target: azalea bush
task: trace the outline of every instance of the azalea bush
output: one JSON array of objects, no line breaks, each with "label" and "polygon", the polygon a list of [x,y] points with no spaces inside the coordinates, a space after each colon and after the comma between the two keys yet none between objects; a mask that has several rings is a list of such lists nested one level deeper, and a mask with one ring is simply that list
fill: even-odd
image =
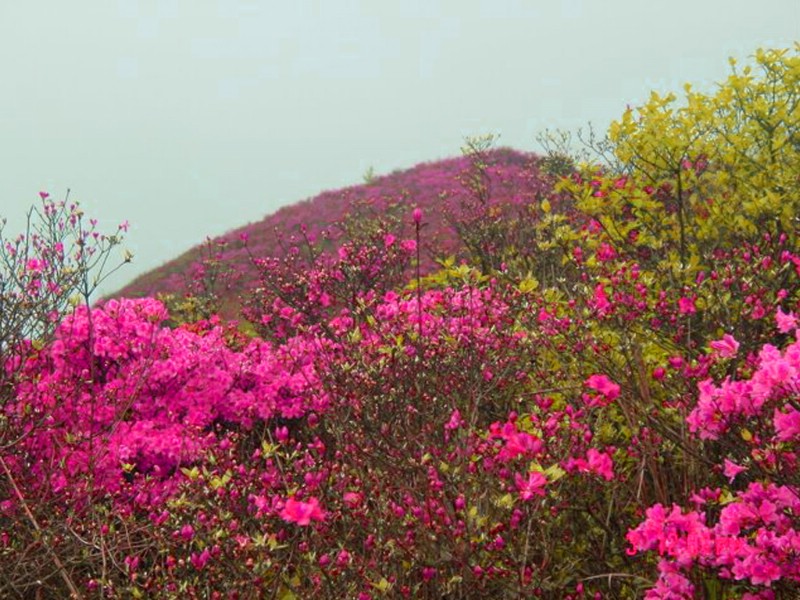
[{"label": "azalea bush", "polygon": [[[62,318],[78,307],[86,308],[95,289],[114,269],[107,268],[115,247],[120,244],[128,223],[122,223],[112,235],[99,232],[96,219],[87,218],[77,202],[52,200],[47,192],[40,192],[40,203],[28,211],[25,232],[9,237],[4,222],[0,226],[0,510],[3,530],[0,548],[4,575],[0,587],[3,594],[30,594],[45,571],[73,594],[77,593],[76,584],[58,547],[67,526],[65,521],[53,515],[65,507],[39,496],[38,491],[27,485],[27,472],[35,458],[26,452],[31,437],[64,424],[54,416],[53,405],[23,408],[25,425],[21,428],[19,418],[18,386],[29,383],[29,365],[53,340]],[[52,464],[43,470],[47,478],[59,478],[59,469]],[[132,256],[127,251],[120,263],[128,262]],[[12,529],[15,537],[13,544],[9,535]]]},{"label": "azalea bush", "polygon": [[[760,591],[746,594],[752,598],[773,598],[796,589],[800,579],[800,499],[798,495],[797,446],[800,435],[800,414],[797,403],[800,343],[795,340],[782,351],[771,345],[765,345],[756,356],[749,356],[751,375],[743,379],[725,380],[720,386],[706,380],[701,386],[698,401],[687,419],[690,432],[718,450],[723,458],[719,466],[727,480],[724,484],[695,490],[690,499],[693,508],[656,504],[646,510],[646,520],[626,535],[633,551],[657,550],[661,557],[658,584],[648,593],[648,597],[693,597],[699,582],[711,590],[718,590],[721,582],[744,581]],[[797,315],[778,311],[778,327],[781,332],[795,334]],[[740,349],[732,338],[716,346],[718,352],[730,360]]]}]

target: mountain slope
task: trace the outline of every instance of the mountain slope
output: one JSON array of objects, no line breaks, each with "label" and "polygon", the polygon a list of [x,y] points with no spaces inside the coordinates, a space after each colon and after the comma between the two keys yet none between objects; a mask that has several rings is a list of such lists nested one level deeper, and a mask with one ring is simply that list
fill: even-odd
[{"label": "mountain slope", "polygon": [[[228,302],[253,283],[256,272],[251,263],[251,257],[279,257],[304,234],[313,240],[322,237],[330,240],[328,249],[335,249],[342,234],[336,224],[355,213],[358,219],[396,215],[399,224],[409,230],[412,209],[417,207],[423,210],[425,227],[422,243],[425,257],[423,263],[426,271],[433,267],[433,257],[459,255],[463,247],[454,223],[490,206],[498,210],[516,210],[536,200],[550,189],[550,180],[538,171],[539,158],[533,154],[502,148],[465,156],[420,164],[410,169],[375,178],[368,183],[322,193],[312,198],[282,208],[258,222],[247,224],[205,244],[201,244],[158,268],[142,275],[112,296],[119,297],[151,296],[160,293],[184,294],[189,288],[188,283],[192,275],[197,273],[202,260],[212,252],[218,260],[234,270],[238,283],[226,292]],[[241,241],[247,238],[247,246]]]}]

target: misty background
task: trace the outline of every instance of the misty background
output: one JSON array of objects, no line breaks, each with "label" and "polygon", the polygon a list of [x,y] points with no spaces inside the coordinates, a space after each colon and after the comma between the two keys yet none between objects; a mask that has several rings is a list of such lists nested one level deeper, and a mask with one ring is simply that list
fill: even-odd
[{"label": "misty background", "polygon": [[652,90],[681,92],[684,81],[706,91],[729,74],[728,56],[744,61],[759,47],[789,47],[800,38],[799,0],[650,0],[456,0],[331,0],[327,1],[163,0],[0,0],[0,217],[8,218],[7,236],[21,231],[26,212],[43,190],[60,200],[68,189],[104,232],[113,233],[122,220],[131,222],[124,245],[135,259],[101,287],[106,294],[197,244],[322,191],[360,183],[370,167],[377,175],[458,154],[466,135],[499,134],[499,144],[536,152],[535,135],[546,128],[576,129],[590,122],[601,132],[630,105],[644,102]]}]

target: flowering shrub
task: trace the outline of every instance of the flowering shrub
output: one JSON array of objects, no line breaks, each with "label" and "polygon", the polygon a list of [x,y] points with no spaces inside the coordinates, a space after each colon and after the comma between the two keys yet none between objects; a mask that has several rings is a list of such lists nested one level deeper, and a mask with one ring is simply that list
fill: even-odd
[{"label": "flowering shrub", "polygon": [[[308,354],[312,349],[305,340],[295,340],[276,350],[259,340],[238,340],[240,347],[232,347],[224,327],[207,324],[204,329],[171,329],[161,326],[168,316],[161,302],[151,299],[131,300],[111,300],[91,310],[83,305],[62,321],[51,344],[26,362],[15,401],[7,407],[7,415],[25,438],[17,444],[21,452],[38,460],[26,472],[33,482],[49,482],[55,493],[69,485],[73,493],[86,481],[107,493],[120,490],[122,472],[160,475],[177,471],[183,465],[191,465],[215,439],[213,425],[252,427],[254,422],[277,418],[296,419],[310,410],[324,410],[328,397],[316,387],[318,380]],[[64,466],[54,474],[48,466],[55,462]]]},{"label": "flowering shrub", "polygon": [[[74,596],[78,591],[58,553],[44,517],[54,507],[38,504],[20,482],[11,468],[27,434],[48,417],[42,413],[31,417],[32,425],[27,431],[20,431],[10,418],[9,412],[15,403],[15,386],[25,379],[22,373],[28,360],[36,356],[39,350],[50,342],[62,316],[81,303],[86,304],[99,284],[110,272],[103,272],[113,248],[119,244],[128,223],[121,224],[114,235],[101,234],[97,229],[97,220],[86,218],[78,203],[68,201],[52,201],[48,192],[40,192],[40,204],[29,210],[25,232],[11,239],[5,236],[5,220],[0,221],[0,471],[0,501],[4,507],[18,504],[16,530],[23,537],[34,536],[18,560],[9,560],[17,555],[9,552],[9,534],[2,535],[3,564],[1,570],[13,581],[18,577],[36,580],[43,558]],[[126,252],[124,262],[128,262],[132,256]],[[5,582],[0,589],[6,591]],[[23,460],[23,468],[29,465]]]},{"label": "flowering shrub", "polygon": [[774,597],[774,590],[792,590],[800,580],[800,495],[800,478],[797,471],[797,455],[800,438],[800,412],[797,407],[800,378],[800,342],[795,341],[782,352],[770,345],[764,346],[756,359],[752,376],[741,380],[726,379],[719,387],[707,380],[701,384],[698,402],[687,419],[690,431],[699,437],[722,445],[727,456],[718,468],[729,481],[721,488],[704,488],[690,497],[695,509],[685,512],[675,505],[669,509],[660,504],[648,508],[645,521],[626,535],[634,551],[657,550],[662,559],[659,565],[660,576],[656,586],[648,592],[647,598],[692,598],[696,588],[689,577],[693,569],[711,573],[722,579],[743,582],[761,590],[760,597]]}]

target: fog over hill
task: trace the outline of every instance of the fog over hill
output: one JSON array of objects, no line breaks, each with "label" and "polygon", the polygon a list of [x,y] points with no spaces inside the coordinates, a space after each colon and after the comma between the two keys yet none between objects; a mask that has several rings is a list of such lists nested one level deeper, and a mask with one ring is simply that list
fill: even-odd
[{"label": "fog over hill", "polygon": [[684,81],[705,90],[728,75],[727,56],[744,61],[759,47],[787,47],[800,37],[800,4],[795,0],[674,0],[670,2],[558,0],[406,0],[397,3],[356,0],[257,2],[250,0],[82,0],[78,2],[0,2],[0,140],[0,216],[8,217],[10,234],[22,231],[25,212],[43,190],[60,199],[68,188],[104,232],[127,220],[131,226],[123,242],[135,258],[101,286],[105,295],[210,236],[216,236],[302,198],[355,183],[371,167],[380,174],[457,154],[466,135],[499,134],[501,144],[537,152],[536,134],[546,128],[576,129],[590,122],[601,132],[626,108],[645,102],[651,90],[679,90]]}]

